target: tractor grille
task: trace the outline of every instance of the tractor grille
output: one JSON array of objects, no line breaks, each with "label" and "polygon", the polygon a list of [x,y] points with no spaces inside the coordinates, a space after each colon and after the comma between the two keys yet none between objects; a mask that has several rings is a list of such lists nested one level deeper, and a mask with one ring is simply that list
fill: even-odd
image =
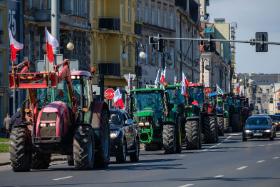
[{"label": "tractor grille", "polygon": [[42,138],[47,137],[55,137],[56,135],[56,126],[48,126],[46,127],[41,127],[40,132],[40,134]]},{"label": "tractor grille", "polygon": [[41,119],[39,120],[44,121],[56,121],[57,115],[56,113],[52,112],[53,113],[43,112],[41,116]]}]

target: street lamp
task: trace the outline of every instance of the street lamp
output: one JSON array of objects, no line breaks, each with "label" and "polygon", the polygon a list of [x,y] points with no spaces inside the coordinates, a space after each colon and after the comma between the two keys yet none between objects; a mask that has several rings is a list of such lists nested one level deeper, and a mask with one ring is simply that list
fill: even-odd
[{"label": "street lamp", "polygon": [[135,45],[131,43],[129,43],[125,45],[124,44],[123,50],[121,56],[123,60],[127,60],[128,59],[128,55],[125,50],[125,47],[130,46],[135,46],[136,50],[136,70],[135,74],[136,74],[137,87],[139,87],[139,82],[138,67],[139,63],[138,65],[139,58],[141,59],[145,59],[147,58],[147,54],[144,51],[144,47],[141,42],[136,42]]},{"label": "street lamp", "polygon": [[69,51],[73,51],[74,50],[74,46],[73,41],[72,43],[71,41],[67,43],[66,47]]}]

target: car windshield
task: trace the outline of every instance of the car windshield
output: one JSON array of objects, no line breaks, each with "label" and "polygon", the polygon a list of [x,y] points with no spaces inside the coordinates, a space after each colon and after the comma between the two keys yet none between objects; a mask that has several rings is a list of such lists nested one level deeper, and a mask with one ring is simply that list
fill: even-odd
[{"label": "car windshield", "polygon": [[135,111],[139,111],[147,109],[151,109],[155,111],[161,111],[163,110],[163,106],[162,97],[160,92],[139,92],[135,94],[134,101],[135,104],[134,109]]},{"label": "car windshield", "polygon": [[114,125],[121,126],[122,125],[122,121],[120,115],[119,114],[115,112],[111,112],[110,118],[109,121],[110,125]]},{"label": "car windshield", "polygon": [[259,118],[249,118],[246,123],[248,125],[269,125],[268,120],[267,118],[263,118],[257,117]]}]

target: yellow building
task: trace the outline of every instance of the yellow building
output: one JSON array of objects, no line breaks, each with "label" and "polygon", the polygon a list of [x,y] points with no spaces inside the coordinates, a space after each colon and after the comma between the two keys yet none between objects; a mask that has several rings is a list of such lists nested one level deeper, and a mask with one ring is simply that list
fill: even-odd
[{"label": "yellow building", "polygon": [[124,74],[131,73],[135,73],[135,50],[136,36],[134,30],[136,6],[136,0],[90,0],[90,16],[92,29],[91,42],[91,65],[97,68],[97,74],[103,74],[105,78],[104,83],[106,87],[123,87],[127,84],[123,76]]},{"label": "yellow building", "polygon": [[8,21],[7,14],[8,16],[7,10],[7,6],[6,1],[0,1],[0,128],[2,127],[3,119],[5,115],[9,110],[9,99],[8,78],[8,67],[9,59],[8,53],[9,55],[8,46],[8,32],[7,19]]}]

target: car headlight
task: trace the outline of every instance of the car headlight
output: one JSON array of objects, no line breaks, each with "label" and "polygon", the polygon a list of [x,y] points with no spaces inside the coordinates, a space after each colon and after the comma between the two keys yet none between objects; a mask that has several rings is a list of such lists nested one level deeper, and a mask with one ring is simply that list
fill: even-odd
[{"label": "car headlight", "polygon": [[249,130],[245,130],[245,133],[251,133],[253,131]]},{"label": "car headlight", "polygon": [[272,131],[270,129],[266,129],[268,130],[265,130],[265,132],[269,132],[268,133]]},{"label": "car headlight", "polygon": [[121,131],[111,131],[110,134],[110,138],[115,138],[119,136],[120,132]]}]

